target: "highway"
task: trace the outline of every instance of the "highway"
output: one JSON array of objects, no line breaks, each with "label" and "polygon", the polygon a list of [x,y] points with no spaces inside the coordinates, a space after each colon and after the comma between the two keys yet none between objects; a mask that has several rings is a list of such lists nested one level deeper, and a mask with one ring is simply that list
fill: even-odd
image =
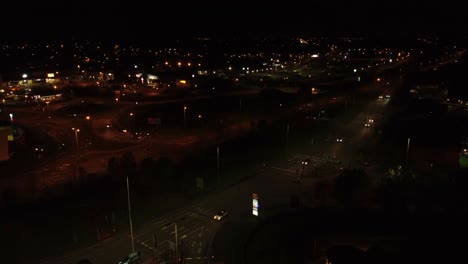
[{"label": "highway", "polygon": [[[339,117],[331,121],[328,126],[339,128],[343,133],[343,142],[337,142],[335,137],[330,135],[320,140],[315,140],[314,143],[306,142],[300,153],[291,153],[286,159],[270,165],[256,178],[242,184],[240,193],[242,197],[236,198],[244,203],[248,203],[248,207],[237,205],[237,209],[230,220],[226,220],[232,222],[219,229],[215,238],[212,253],[219,263],[232,264],[242,263],[243,250],[246,240],[233,233],[249,233],[256,222],[252,223],[251,206],[252,192],[256,193],[261,197],[260,204],[266,211],[289,210],[292,196],[298,196],[301,204],[306,207],[327,206],[335,205],[332,189],[325,189],[322,194],[317,194],[317,184],[324,182],[330,184],[343,167],[358,168],[362,166],[372,180],[376,180],[385,167],[378,158],[374,158],[368,166],[363,167],[359,157],[360,146],[375,144],[378,140],[378,132],[374,126],[383,121],[380,118],[390,99],[380,100],[376,98],[367,102],[367,103],[358,114],[347,120]],[[369,127],[363,126],[368,120],[369,116],[373,116],[375,120],[373,126]],[[233,252],[232,245],[238,246],[237,251]],[[308,165],[303,166],[302,161],[308,160]],[[375,156],[377,153],[371,151],[370,156]]]},{"label": "highway", "polygon": [[[150,220],[145,224],[133,230],[135,251],[140,251],[143,260],[160,260],[168,251],[175,239],[175,233],[177,229],[177,239],[179,243],[179,253],[185,259],[186,263],[206,263],[211,254],[222,259],[225,253],[214,250],[217,246],[211,244],[215,235],[226,223],[244,219],[247,215],[251,216],[252,204],[252,193],[259,193],[261,206],[265,208],[289,204],[292,195],[300,194],[305,204],[312,205],[316,202],[313,197],[307,195],[307,190],[325,178],[330,179],[336,175],[340,167],[347,166],[353,167],[358,165],[357,155],[360,144],[369,142],[376,133],[374,127],[365,127],[364,125],[370,115],[374,116],[376,124],[380,122],[379,118],[388,100],[379,100],[375,97],[362,112],[344,124],[338,123],[332,124],[343,137],[343,142],[336,142],[335,135],[331,134],[323,140],[316,140],[309,147],[305,147],[301,153],[291,153],[287,160],[274,164],[268,164],[258,175],[225,190],[210,194],[205,197],[168,212],[157,218]],[[75,251],[57,258],[47,259],[43,264],[66,263],[75,264],[81,259],[86,258],[93,263],[116,263],[132,251],[131,236],[129,230],[117,230],[115,234],[91,247]],[[331,158],[335,161],[342,161],[331,168],[326,175],[317,175],[311,172],[322,164],[329,162]],[[217,222],[212,218],[221,208],[229,211],[230,215],[225,221]],[[311,163],[304,167],[303,177],[298,180],[298,171],[303,170],[300,162],[306,159]],[[154,240],[155,235],[157,239],[157,246],[155,249]],[[291,111],[285,111],[285,115],[296,111],[291,109]],[[96,153],[96,156],[102,156],[103,153]],[[372,166],[367,172],[372,172]]]},{"label": "highway", "polygon": [[[240,221],[252,212],[252,193],[259,193],[261,208],[270,208],[280,205],[287,205],[290,201],[292,195],[300,195],[304,204],[312,206],[317,202],[309,193],[316,183],[325,179],[331,179],[339,172],[339,168],[344,165],[358,166],[356,148],[374,134],[368,131],[375,127],[364,127],[369,115],[378,116],[386,104],[386,100],[380,101],[375,99],[360,113],[349,122],[342,124],[334,124],[333,127],[342,127],[344,142],[336,142],[334,137],[328,137],[322,140],[317,140],[301,153],[291,153],[287,159],[276,164],[267,164],[256,176],[249,179],[227,189],[209,194],[205,197],[156,218],[133,230],[135,251],[140,251],[143,260],[160,260],[169,256],[170,248],[174,253],[175,233],[177,224],[178,253],[188,263],[207,263],[210,254],[214,254],[221,260],[226,253],[209,250],[218,246],[209,245],[216,233],[228,221]],[[84,258],[88,259],[93,263],[116,263],[132,250],[131,236],[129,229],[119,231],[111,237],[91,247],[73,252],[64,256],[47,260],[42,264],[76,264],[79,260]],[[228,218],[219,222],[212,218],[221,208],[229,211]],[[314,168],[328,163],[332,164],[327,171],[320,170],[318,175],[314,172]],[[302,160],[309,160],[302,173]],[[157,241],[157,248],[154,243],[155,236]],[[338,119],[332,122],[340,122]],[[341,164],[336,162],[342,160]]]}]

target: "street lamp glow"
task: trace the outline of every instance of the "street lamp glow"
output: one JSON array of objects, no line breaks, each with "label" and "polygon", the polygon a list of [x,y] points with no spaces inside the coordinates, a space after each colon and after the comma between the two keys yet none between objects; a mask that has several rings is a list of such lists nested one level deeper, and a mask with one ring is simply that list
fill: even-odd
[{"label": "street lamp glow", "polygon": [[75,136],[76,145],[77,157],[76,155],[77,159],[78,161],[79,155],[79,145],[78,134],[80,131],[80,129],[78,129],[72,128],[73,132],[74,130]]}]

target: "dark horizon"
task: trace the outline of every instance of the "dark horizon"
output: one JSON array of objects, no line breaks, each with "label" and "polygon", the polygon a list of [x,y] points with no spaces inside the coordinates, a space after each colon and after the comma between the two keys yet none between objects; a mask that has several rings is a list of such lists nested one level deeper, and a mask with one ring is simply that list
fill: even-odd
[{"label": "dark horizon", "polygon": [[294,33],[335,35],[364,34],[391,36],[398,38],[416,34],[434,34],[455,37],[466,37],[464,27],[468,22],[461,9],[449,3],[393,3],[370,4],[357,1],[349,3],[338,1],[323,3],[303,3],[295,1],[288,1],[287,5],[280,5],[258,0],[249,3],[241,2],[234,3],[205,0],[197,3],[180,1],[161,5],[155,2],[130,3],[120,2],[111,4],[82,1],[78,4],[56,4],[46,5],[42,3],[13,4],[0,18],[4,25],[2,37],[5,40],[57,40],[73,37],[101,40],[153,40],[200,34],[222,35],[251,34],[274,34],[282,36]]}]

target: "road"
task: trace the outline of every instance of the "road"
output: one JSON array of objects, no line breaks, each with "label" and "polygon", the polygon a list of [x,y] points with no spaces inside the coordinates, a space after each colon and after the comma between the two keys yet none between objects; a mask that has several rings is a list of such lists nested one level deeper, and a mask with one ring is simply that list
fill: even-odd
[{"label": "road", "polygon": [[[82,118],[75,118],[55,116],[48,118],[48,114],[32,107],[20,107],[15,112],[17,125],[42,131],[58,141],[73,145],[65,152],[58,153],[53,159],[44,159],[34,168],[24,168],[25,172],[19,173],[20,177],[14,177],[14,180],[4,180],[3,188],[10,186],[17,189],[20,196],[31,200],[43,198],[45,189],[61,189],[71,180],[78,180],[78,167],[82,167],[88,174],[106,172],[108,160],[112,157],[118,157],[127,152],[132,152],[137,161],[149,157],[168,157],[175,161],[183,157],[185,152],[198,144],[207,145],[218,140],[218,133],[213,129],[189,129],[185,131],[161,131],[142,140],[137,139],[114,128],[105,129],[105,124],[116,117],[116,113],[107,113],[92,117],[89,121]],[[251,120],[259,120],[265,118],[283,118],[293,113],[301,110],[294,106],[289,108],[282,107],[273,113],[244,114],[241,119],[234,122],[226,123],[224,136],[225,140],[243,134],[251,129]],[[28,179],[34,179],[36,191],[30,192],[16,187]],[[328,101],[322,98],[314,102],[313,108],[325,107]],[[65,106],[62,102],[58,104],[50,104],[49,107],[56,110]],[[99,145],[105,144],[105,148],[96,150],[92,146],[96,141]],[[75,143],[75,134],[71,127],[80,128],[80,132],[76,134],[77,139]],[[156,104],[168,103],[165,101],[160,101]],[[156,102],[145,102],[141,104],[148,104]],[[128,106],[133,105],[129,103],[122,103]],[[342,100],[339,96],[335,102]],[[89,143],[91,148],[86,148]],[[78,154],[75,147],[79,148]]]},{"label": "road", "polygon": [[[338,128],[343,134],[343,142],[337,142],[335,137],[331,135],[321,140],[316,140],[313,144],[307,142],[302,149],[301,153],[291,153],[287,159],[267,167],[263,173],[251,181],[244,183],[238,197],[232,198],[249,205],[247,206],[236,205],[237,210],[233,213],[232,219],[228,220],[234,222],[225,225],[225,229],[218,230],[218,235],[215,239],[216,243],[213,247],[212,254],[216,256],[216,261],[227,264],[237,264],[242,262],[242,248],[247,242],[234,233],[250,232],[252,217],[250,212],[251,208],[252,192],[256,193],[261,197],[260,201],[261,207],[267,210],[289,210],[291,198],[296,195],[302,205],[311,207],[320,206],[331,206],[335,205],[332,188],[325,188],[320,194],[317,187],[320,182],[327,182],[329,186],[342,167],[348,167],[352,168],[363,167],[359,156],[360,146],[369,144],[373,145],[378,139],[379,134],[376,130],[379,122],[382,122],[382,114],[390,99],[379,100],[376,98],[369,101],[362,111],[348,120],[340,118],[330,121],[329,126]],[[382,169],[378,159],[364,168],[372,180],[376,180]],[[374,124],[370,127],[365,126],[370,116],[374,117]],[[239,247],[236,252],[232,253],[232,244]],[[307,159],[307,165],[302,164]],[[368,155],[375,155],[374,151]]]},{"label": "road", "polygon": [[[376,118],[385,106],[386,101],[380,101],[376,99],[367,106],[364,111],[345,124],[335,124],[334,126],[342,125],[344,133],[344,142],[337,142],[332,138],[316,142],[309,147],[304,149],[304,153],[291,153],[288,159],[277,164],[267,165],[259,175],[223,191],[210,194],[205,197],[150,221],[143,226],[134,229],[134,245],[136,251],[140,251],[143,259],[156,259],[167,258],[175,239],[176,223],[180,255],[185,259],[186,263],[206,263],[209,256],[210,242],[214,235],[225,222],[245,217],[252,211],[252,194],[257,193],[260,197],[261,208],[267,208],[274,207],[279,204],[287,205],[293,195],[300,195],[304,204],[311,205],[317,202],[313,195],[309,195],[310,190],[321,180],[330,179],[336,175],[340,166],[336,161],[341,159],[343,164],[348,164],[353,167],[357,165],[356,154],[357,148],[349,147],[358,145],[372,134],[368,131],[375,128],[364,126],[370,114],[375,117],[375,123],[380,121]],[[100,242],[94,246],[74,252],[62,257],[46,260],[43,264],[67,263],[74,264],[84,257],[95,263],[116,263],[132,250],[129,229],[114,234],[111,238]],[[229,217],[221,222],[215,221],[212,217],[221,209],[229,210]],[[319,171],[321,175],[314,174],[314,168],[328,163],[332,164],[327,171]],[[309,163],[303,169],[301,161],[308,159]],[[156,237],[158,247],[154,248],[154,236]],[[222,258],[223,253],[210,252]],[[334,154],[332,158],[324,153]]]},{"label": "road", "polygon": [[[331,170],[328,174],[316,173],[313,169],[329,161],[329,155],[336,161],[341,161],[342,166],[348,166],[352,168],[361,167],[359,156],[361,147],[372,146],[367,155],[376,157],[365,170],[372,180],[377,180],[378,176],[386,169],[379,159],[379,151],[376,144],[379,140],[380,131],[380,123],[386,119],[386,110],[391,99],[387,98],[380,99],[370,100],[367,106],[359,113],[347,122],[339,123],[339,117],[332,126],[337,128],[343,138],[343,142],[336,142],[335,135],[331,135],[321,142],[314,141],[314,143],[305,145],[301,153],[294,153],[286,160],[270,167],[264,174],[269,176],[265,180],[270,187],[280,185],[286,190],[291,182],[295,182],[297,186],[296,190],[305,206],[333,205],[333,197],[331,193],[326,193],[328,199],[320,199],[315,193],[316,184],[323,180],[331,181],[338,172]],[[243,248],[247,240],[234,240],[232,232],[250,232],[246,213],[237,215],[236,223],[224,229],[217,230],[220,238],[215,241],[220,244],[235,244],[239,247],[234,254],[227,249],[230,245],[214,245],[214,253],[220,263],[231,264],[243,263]],[[266,188],[259,191],[260,197],[266,197],[267,202],[275,197],[277,205],[285,204],[285,197],[270,196],[279,190]],[[371,116],[374,120],[370,127],[363,125],[368,122]],[[226,229],[234,229],[236,225],[244,227],[231,231]],[[393,88],[398,88],[399,83],[395,80]],[[304,160],[309,161],[306,166],[301,165]],[[348,241],[349,245],[357,241]],[[238,223],[244,221],[244,226]],[[281,248],[278,244],[275,248]],[[403,151],[405,146],[401,146]],[[286,206],[283,210],[288,210]]]},{"label": "road", "polygon": [[[341,160],[342,164],[351,163],[353,154],[347,146],[360,139],[354,138],[356,133],[362,136],[362,132],[373,128],[364,128],[365,119],[373,110],[378,103],[374,102],[369,109],[359,115],[345,126],[344,142],[335,142],[333,136],[321,142],[316,141],[311,148],[303,153],[292,153],[286,163],[268,166],[267,172],[241,183],[237,186],[217,194],[212,194],[205,198],[192,204],[168,213],[161,217],[150,221],[144,226],[134,230],[135,243],[135,250],[140,251],[144,259],[153,258],[157,259],[165,255],[172,242],[175,241],[174,224],[170,229],[166,226],[171,223],[177,223],[178,235],[179,242],[184,241],[180,251],[187,261],[206,261],[210,239],[222,223],[215,222],[211,217],[222,208],[229,210],[230,217],[234,218],[242,216],[251,211],[252,193],[259,193],[263,207],[289,203],[291,196],[299,193],[316,183],[324,177],[313,178],[307,177],[300,179],[302,184],[298,182],[298,170],[305,175],[309,175],[314,168],[326,163],[330,163],[330,155],[333,154],[333,161]],[[75,263],[82,258],[87,258],[94,263],[116,263],[132,250],[129,232],[121,232],[90,248],[74,252],[60,258],[48,260],[43,264],[62,263]],[[91,151],[87,153],[88,157],[102,157],[105,153]],[[327,172],[332,176],[336,175],[337,163],[333,164]],[[309,159],[311,163],[304,167],[304,172],[300,160]],[[315,103],[314,108],[320,109],[327,101]],[[291,109],[283,112],[285,116],[299,110]],[[153,237],[156,233],[158,246],[155,250]],[[134,149],[141,148],[140,144],[125,149]],[[109,252],[120,252],[117,254],[109,254]],[[343,124],[335,124],[337,128]],[[61,175],[56,173],[50,175]],[[342,99],[338,98],[337,103]]]}]

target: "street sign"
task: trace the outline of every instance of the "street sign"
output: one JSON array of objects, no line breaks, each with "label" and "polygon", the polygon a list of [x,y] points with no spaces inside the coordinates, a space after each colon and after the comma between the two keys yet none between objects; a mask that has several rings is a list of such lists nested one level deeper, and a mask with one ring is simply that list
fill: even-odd
[{"label": "street sign", "polygon": [[255,193],[253,193],[252,198],[253,198],[252,203],[252,214],[256,216],[258,216],[259,202],[258,203],[259,198],[257,194]]}]

